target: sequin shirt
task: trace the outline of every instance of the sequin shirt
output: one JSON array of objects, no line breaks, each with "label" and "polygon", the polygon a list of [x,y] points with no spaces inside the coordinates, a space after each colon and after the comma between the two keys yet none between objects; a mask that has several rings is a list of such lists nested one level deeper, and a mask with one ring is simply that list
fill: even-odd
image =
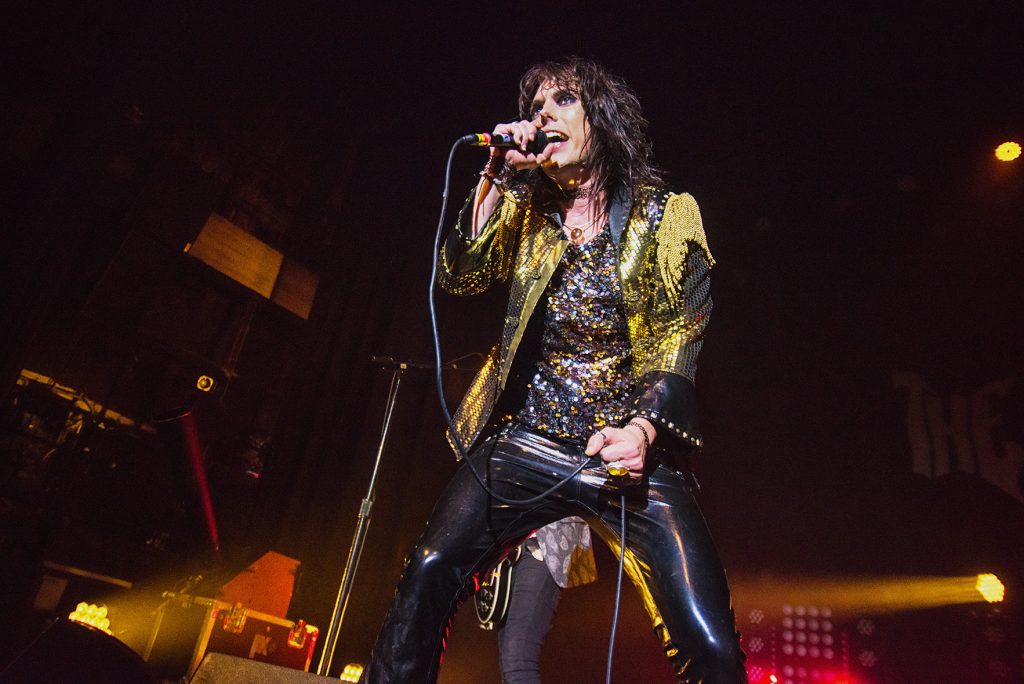
[{"label": "sequin shirt", "polygon": [[524,405],[517,415],[519,422],[547,435],[584,440],[596,430],[608,425],[617,425],[625,415],[633,385],[628,325],[623,308],[616,266],[616,250],[608,230],[604,230],[585,245],[569,244],[558,267],[549,284],[539,359],[528,387]]}]

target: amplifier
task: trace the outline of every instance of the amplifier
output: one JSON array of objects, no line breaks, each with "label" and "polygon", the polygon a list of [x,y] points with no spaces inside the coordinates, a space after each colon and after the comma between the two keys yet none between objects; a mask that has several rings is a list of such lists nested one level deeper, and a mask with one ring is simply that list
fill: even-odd
[{"label": "amplifier", "polygon": [[164,594],[166,600],[158,611],[144,655],[154,672],[168,680],[192,676],[206,652],[216,652],[308,672],[319,629],[302,621],[295,622],[216,599],[168,592]]}]

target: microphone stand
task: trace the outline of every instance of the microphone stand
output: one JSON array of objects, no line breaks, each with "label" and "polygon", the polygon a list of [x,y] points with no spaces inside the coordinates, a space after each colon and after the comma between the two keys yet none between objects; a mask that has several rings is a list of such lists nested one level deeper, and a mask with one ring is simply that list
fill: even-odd
[{"label": "microphone stand", "polygon": [[[333,610],[331,622],[325,637],[324,645],[316,673],[322,676],[327,676],[332,663],[341,625],[353,585],[355,576],[362,553],[371,516],[371,512],[375,497],[375,489],[402,374],[406,370],[410,368],[435,370],[436,365],[410,361],[402,361],[383,356],[372,356],[371,361],[386,369],[390,367],[392,374],[384,415],[383,424],[375,461],[366,494],[361,503],[357,517],[357,523],[342,575],[342,580]],[[461,359],[442,365],[446,369],[467,368],[458,364]]]}]

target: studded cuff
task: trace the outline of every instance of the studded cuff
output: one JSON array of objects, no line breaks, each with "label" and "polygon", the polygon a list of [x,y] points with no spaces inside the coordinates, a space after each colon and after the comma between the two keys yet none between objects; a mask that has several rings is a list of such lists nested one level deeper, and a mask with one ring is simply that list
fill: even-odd
[{"label": "studded cuff", "polygon": [[645,418],[660,427],[689,447],[700,447],[703,441],[698,429],[695,388],[692,382],[683,376],[666,371],[652,371],[644,376],[638,385],[633,397],[630,409],[627,413],[627,421],[635,416]]}]

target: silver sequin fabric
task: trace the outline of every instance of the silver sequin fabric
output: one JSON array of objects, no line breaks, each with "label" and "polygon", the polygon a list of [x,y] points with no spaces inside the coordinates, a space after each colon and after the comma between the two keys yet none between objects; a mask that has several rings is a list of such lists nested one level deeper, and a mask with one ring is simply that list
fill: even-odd
[{"label": "silver sequin fabric", "polygon": [[586,245],[569,245],[548,287],[549,295],[544,315],[540,357],[528,388],[525,404],[517,416],[518,421],[540,432],[557,437],[585,440],[595,431],[607,425],[616,425],[624,416],[632,387],[630,341],[616,267],[616,249],[610,237],[609,230],[605,229]]}]

